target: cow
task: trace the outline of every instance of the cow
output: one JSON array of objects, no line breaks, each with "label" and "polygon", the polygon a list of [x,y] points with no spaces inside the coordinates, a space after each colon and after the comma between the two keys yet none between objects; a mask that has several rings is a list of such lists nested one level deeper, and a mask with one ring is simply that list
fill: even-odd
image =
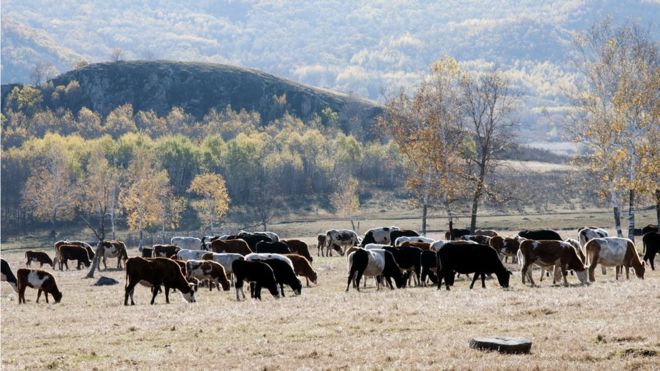
[{"label": "cow", "polygon": [[489,240],[490,242],[491,237],[484,235],[464,235],[459,239],[466,241],[473,241],[479,243],[477,244],[489,245]]},{"label": "cow", "polygon": [[658,225],[648,224],[648,225],[642,228],[641,230],[641,234],[642,236],[647,233],[652,232],[659,232],[659,230]]},{"label": "cow", "polygon": [[264,254],[254,253],[245,257],[245,261],[260,261],[269,265],[273,270],[276,281],[280,285],[281,296],[284,297],[284,286],[285,284],[291,287],[291,288],[296,296],[301,294],[302,285],[300,281],[296,276],[291,260],[283,255],[277,254]]},{"label": "cow", "polygon": [[55,257],[52,262],[59,265],[61,271],[62,267],[60,252],[60,247],[63,245],[76,245],[84,248],[87,252],[89,261],[93,261],[94,257],[95,257],[95,253],[90,244],[83,241],[74,241],[63,240],[55,242],[55,247]]},{"label": "cow", "polygon": [[538,230],[523,230],[518,233],[518,236],[522,237],[526,239],[537,240],[557,240],[561,241],[563,240],[560,235],[556,232],[552,230],[547,230],[542,229]]},{"label": "cow", "polygon": [[311,263],[314,260],[310,254],[308,245],[304,242],[300,240],[295,239],[282,240],[290,249],[292,253],[295,253],[304,257]]},{"label": "cow", "polygon": [[445,232],[445,240],[459,240],[462,236],[471,234],[469,229],[459,229],[453,228],[449,231]]},{"label": "cow", "polygon": [[233,270],[232,265],[234,261],[239,260],[244,260],[244,256],[240,254],[236,253],[209,253],[204,255],[204,259],[212,260],[220,264],[224,267],[225,271],[228,276],[232,274]]},{"label": "cow", "polygon": [[211,252],[209,252],[205,250],[196,250],[182,249],[177,252],[176,257],[178,259],[187,261],[188,260],[192,259],[199,260],[203,259],[204,256],[208,254],[214,254]]},{"label": "cow", "polygon": [[317,237],[317,256],[322,256],[323,249],[326,243],[326,235],[324,234],[318,234]]},{"label": "cow", "polygon": [[14,291],[18,292],[17,281],[16,277],[13,273],[9,264],[6,260],[2,259],[0,259],[1,273],[0,277],[1,281],[5,281],[9,284],[11,285],[14,290]]},{"label": "cow", "polygon": [[412,277],[417,285],[420,286],[421,260],[422,249],[415,247],[394,247],[388,246],[384,248],[393,254],[394,257],[397,264],[403,272],[407,272],[408,277]]},{"label": "cow", "polygon": [[474,234],[478,236],[484,236],[493,237],[498,236],[498,234],[497,232],[493,230],[492,230],[479,229],[475,230]]},{"label": "cow", "polygon": [[589,279],[591,282],[595,281],[594,272],[597,264],[604,266],[616,266],[615,276],[618,281],[619,271],[621,266],[626,267],[626,278],[629,279],[629,267],[633,268],[638,278],[643,279],[645,271],[645,263],[641,261],[638,255],[633,242],[629,239],[616,237],[607,237],[603,238],[595,238],[586,243],[585,249],[589,268]]},{"label": "cow", "polygon": [[256,246],[258,243],[263,241],[268,242],[278,242],[279,238],[275,241],[270,235],[264,232],[256,232],[252,233],[243,231],[235,236],[229,236],[231,237],[235,237],[231,239],[241,239],[245,240],[252,251],[256,251]]},{"label": "cow", "polygon": [[607,231],[601,228],[595,227],[583,227],[578,229],[578,240],[583,248],[591,239],[596,238],[602,238],[610,236]]},{"label": "cow", "polygon": [[186,275],[188,279],[195,277],[200,280],[209,280],[209,291],[211,291],[213,285],[210,283],[215,283],[219,290],[220,286],[225,291],[229,291],[230,287],[230,283],[227,277],[224,267],[220,264],[211,260],[188,260],[186,263]]},{"label": "cow", "polygon": [[326,232],[326,239],[325,243],[326,251],[326,256],[332,256],[332,250],[339,252],[343,257],[345,248],[352,246],[356,246],[360,243],[358,238],[357,233],[351,230],[343,229],[337,230],[333,229]]},{"label": "cow", "polygon": [[245,295],[242,288],[244,280],[256,284],[251,294],[252,298],[261,300],[261,288],[266,287],[274,298],[279,298],[280,297],[273,269],[266,263],[259,261],[246,261],[242,259],[241,260],[237,260],[232,263],[232,269],[236,278],[236,282],[235,286],[236,292],[236,297],[237,301],[240,301],[239,291],[245,299]]},{"label": "cow", "polygon": [[394,230],[390,232],[390,240],[392,245],[395,245],[395,241],[400,237],[415,237],[419,236],[419,233],[413,230]]},{"label": "cow", "polygon": [[420,280],[422,286],[426,286],[426,278],[428,277],[432,283],[437,284],[437,262],[436,253],[432,251],[426,250],[421,253],[420,259],[421,275]]},{"label": "cow", "polygon": [[293,264],[295,274],[306,278],[306,286],[309,287],[309,280],[316,285],[318,276],[312,267],[310,262],[303,256],[296,254],[288,254],[283,255],[290,259]]},{"label": "cow", "polygon": [[143,247],[141,252],[141,256],[144,258],[149,258],[153,256],[153,251],[154,251],[153,247]]},{"label": "cow", "polygon": [[458,240],[444,241],[446,240],[437,240],[430,245],[430,250],[436,252],[445,244],[450,242],[454,244],[460,244],[465,245],[472,244],[476,244],[478,243],[474,241]]},{"label": "cow", "polygon": [[27,266],[31,266],[31,262],[34,260],[40,263],[40,267],[43,267],[43,263],[44,264],[52,265],[50,266],[54,269],[55,267],[53,262],[46,252],[38,252],[29,250],[25,252],[25,256],[27,260],[26,265]]},{"label": "cow", "polygon": [[153,257],[166,257],[171,258],[175,257],[181,248],[175,245],[169,244],[157,244],[153,246]]},{"label": "cow", "polygon": [[[99,258],[102,258],[101,262],[102,262],[105,270],[107,271],[106,258],[117,258],[117,269],[123,269],[122,265],[122,261],[126,261],[128,258],[126,246],[123,241],[119,241],[112,240],[108,241],[103,241],[102,249],[98,250],[99,254]],[[100,271],[100,264],[99,269]]]},{"label": "cow", "polygon": [[370,243],[385,244],[391,244],[390,235],[391,231],[399,231],[400,229],[394,225],[390,227],[384,227],[374,228],[366,232],[365,236],[360,244],[361,247],[363,247]]},{"label": "cow", "polygon": [[53,275],[43,270],[37,269],[32,269],[22,268],[17,270],[16,276],[17,280],[17,286],[19,297],[19,304],[26,303],[25,296],[25,291],[27,287],[34,288],[38,290],[36,303],[38,303],[42,292],[44,292],[47,304],[49,302],[48,298],[48,294],[52,295],[56,303],[60,302],[62,298],[62,294],[57,287],[55,279]]},{"label": "cow", "polygon": [[91,264],[87,250],[83,247],[78,245],[70,244],[65,244],[60,246],[58,250],[59,254],[59,266],[61,271],[65,265],[68,271],[68,260],[75,260],[78,262],[77,269],[81,269],[81,265],[85,265],[88,268]]},{"label": "cow", "polygon": [[350,254],[348,258],[349,262],[349,273],[347,283],[346,292],[348,292],[351,283],[353,282],[359,292],[359,285],[362,275],[366,277],[371,276],[376,277],[377,285],[377,290],[380,290],[381,279],[385,278],[388,285],[391,289],[395,289],[392,285],[391,278],[394,278],[397,288],[405,287],[407,275],[403,275],[393,256],[389,251],[382,249],[358,249]]},{"label": "cow", "polygon": [[240,254],[244,256],[249,254],[253,252],[248,245],[247,242],[241,239],[237,239],[223,240],[218,239],[211,241],[210,249],[216,253],[236,253]]},{"label": "cow", "polygon": [[416,247],[426,251],[430,250],[431,247],[431,243],[410,242],[403,242],[400,247]]},{"label": "cow", "polygon": [[660,252],[660,233],[656,232],[647,232],[643,237],[644,255],[643,260],[648,261],[652,269],[655,270],[654,263],[655,255]]},{"label": "cow", "polygon": [[178,246],[182,249],[195,250],[205,250],[206,247],[199,238],[195,237],[175,236],[171,238],[170,244]]},{"label": "cow", "polygon": [[183,297],[188,303],[195,303],[195,292],[192,286],[186,279],[178,263],[168,258],[159,257],[146,259],[141,257],[132,257],[127,260],[126,265],[126,275],[125,296],[124,305],[128,305],[129,295],[131,300],[131,305],[135,305],[133,296],[135,287],[138,283],[152,288],[152,295],[151,304],[154,304],[161,285],[165,285],[165,291],[166,303],[169,303],[169,289],[176,289],[180,291]]},{"label": "cow", "polygon": [[464,244],[453,242],[448,242],[439,249],[436,254],[438,274],[438,290],[442,285],[442,281],[444,278],[446,290],[450,290],[450,286],[454,284],[454,277],[455,273],[466,274],[474,273],[470,289],[472,289],[477,279],[481,276],[482,288],[485,288],[485,274],[495,274],[501,287],[508,288],[511,272],[506,269],[500,259],[497,251],[488,245],[478,244]]},{"label": "cow", "polygon": [[257,253],[266,253],[283,254],[287,254],[292,252],[288,245],[283,242],[273,242],[262,241],[258,242],[254,251]]},{"label": "cow", "polygon": [[574,270],[581,284],[587,284],[587,275],[586,268],[583,263],[574,247],[569,242],[554,240],[533,240],[525,239],[520,244],[520,263],[522,266],[522,283],[526,284],[526,277],[529,278],[531,286],[535,286],[530,269],[531,265],[535,264],[543,268],[551,269],[555,266],[559,266],[563,277],[564,286],[568,286],[568,282],[566,278],[568,269]]},{"label": "cow", "polygon": [[424,243],[431,244],[436,241],[433,239],[421,236],[416,236],[412,237],[406,236],[403,236],[399,237],[394,241],[393,246],[397,247],[401,247],[405,242],[409,242]]}]

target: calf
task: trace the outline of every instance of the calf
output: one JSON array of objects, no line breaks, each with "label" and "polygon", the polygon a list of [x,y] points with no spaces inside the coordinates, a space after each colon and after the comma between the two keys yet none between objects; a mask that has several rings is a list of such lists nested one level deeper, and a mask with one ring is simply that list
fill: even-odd
[{"label": "calf", "polygon": [[63,245],[59,246],[59,262],[60,270],[63,270],[64,265],[68,271],[68,260],[75,260],[78,262],[77,269],[81,269],[81,265],[85,265],[88,268],[91,264],[87,250],[85,248],[78,245],[68,244]]},{"label": "calf", "polygon": [[218,239],[211,241],[210,247],[213,252],[218,253],[236,253],[244,256],[249,254],[253,252],[248,245],[247,242],[241,239],[237,239],[223,240]]},{"label": "calf", "polygon": [[223,291],[229,291],[230,287],[230,283],[228,280],[224,267],[220,264],[211,260],[188,260],[186,263],[186,274],[188,278],[196,278],[200,280],[208,280],[209,282],[209,290],[212,291],[212,286],[210,283],[215,283],[219,290],[222,285]]},{"label": "calf", "polygon": [[317,283],[317,273],[313,269],[309,261],[303,256],[296,254],[286,254],[285,256],[290,259],[293,264],[294,271],[296,275],[301,276],[306,278],[306,286],[309,287],[309,281],[315,284]]},{"label": "calf", "polygon": [[660,252],[660,233],[656,232],[649,232],[643,235],[644,256],[642,260],[650,262],[651,269],[655,271],[654,264],[655,255]]},{"label": "calf", "polygon": [[540,229],[542,230],[523,230],[518,233],[518,236],[522,237],[526,239],[537,240],[563,240],[560,235],[556,232],[552,230],[546,230]]},{"label": "calf", "polygon": [[394,241],[393,245],[396,247],[401,247],[404,243],[409,242],[422,243],[431,244],[436,241],[433,239],[421,236],[407,237],[409,236],[401,236],[403,237],[399,237]]},{"label": "calf", "polygon": [[195,302],[195,292],[188,281],[185,278],[179,265],[171,259],[161,257],[146,259],[139,257],[128,258],[126,265],[126,274],[125,297],[124,305],[128,305],[129,295],[131,300],[131,305],[135,305],[133,297],[135,286],[139,283],[145,286],[152,288],[152,297],[151,304],[155,304],[155,299],[159,291],[160,285],[164,285],[166,301],[169,305],[169,289],[176,289],[180,291],[183,297],[187,302],[191,303]]},{"label": "calf", "polygon": [[326,243],[326,235],[324,234],[318,234],[317,237],[317,254],[318,256],[322,256],[323,249]]},{"label": "calf", "polygon": [[172,258],[176,256],[177,254],[181,249],[181,248],[175,245],[171,245],[155,244],[157,245],[153,245],[153,257],[165,257]]},{"label": "calf", "polygon": [[245,295],[242,288],[244,281],[253,282],[255,283],[255,287],[251,294],[252,298],[255,298],[261,300],[261,287],[266,287],[274,298],[279,298],[279,294],[273,270],[268,264],[260,261],[253,261],[237,260],[232,263],[232,269],[236,277],[236,282],[235,286],[236,292],[236,297],[237,301],[240,301],[239,291],[245,299]]},{"label": "calf", "polygon": [[34,260],[40,263],[40,267],[43,267],[43,263],[44,264],[52,265],[50,266],[54,269],[55,267],[53,262],[46,252],[38,252],[29,250],[25,252],[25,256],[27,260],[26,265],[27,266],[31,266],[31,262]]},{"label": "calf", "polygon": [[455,273],[465,274],[474,273],[470,289],[472,289],[478,277],[481,277],[482,284],[482,288],[485,288],[485,274],[495,274],[501,287],[508,288],[511,272],[505,268],[498,255],[497,251],[488,245],[476,244],[462,244],[454,242],[448,242],[441,247],[437,252],[437,266],[439,270],[438,277],[438,288],[440,290],[443,278],[445,281],[445,287],[448,291],[453,284]]},{"label": "calf", "polygon": [[36,301],[38,304],[42,291],[44,292],[47,304],[49,302],[48,298],[48,294],[51,294],[55,300],[55,303],[60,303],[63,294],[58,289],[55,279],[51,273],[38,269],[30,269],[22,268],[17,270],[17,285],[19,297],[19,304],[26,303],[25,296],[25,291],[27,287],[38,289],[37,299]]},{"label": "calf", "polygon": [[326,239],[325,243],[326,251],[326,256],[332,256],[331,249],[337,251],[343,256],[345,249],[351,246],[357,246],[360,242],[356,232],[349,230],[344,229],[336,230],[333,229],[326,232]]},{"label": "calf", "polygon": [[[112,240],[108,241],[103,241],[101,249],[97,249],[100,258],[105,270],[107,270],[107,266],[106,261],[107,258],[117,258],[117,269],[123,269],[122,265],[122,261],[128,260],[126,245],[121,241]],[[100,264],[99,269],[100,271]]]},{"label": "calf", "polygon": [[292,252],[288,245],[283,242],[273,242],[261,241],[256,244],[255,252],[260,253],[287,254]]},{"label": "calf", "polygon": [[594,272],[597,264],[604,266],[616,266],[615,278],[618,280],[620,266],[626,267],[626,278],[629,279],[629,268],[632,267],[639,278],[643,279],[645,271],[645,263],[641,261],[638,255],[633,242],[629,239],[614,237],[607,237],[603,238],[595,238],[586,243],[585,247],[587,259],[589,263],[589,279],[591,282],[595,281]]},{"label": "calf", "polygon": [[522,266],[522,283],[526,284],[526,277],[529,278],[531,286],[535,286],[530,269],[531,264],[535,264],[545,269],[551,269],[555,266],[559,266],[563,277],[564,286],[568,286],[568,282],[566,278],[568,269],[574,270],[578,278],[582,284],[587,284],[587,279],[586,268],[577,253],[574,247],[569,243],[563,241],[551,240],[542,240],[538,241],[532,240],[525,240],[520,243],[520,263]]},{"label": "calf", "polygon": [[396,231],[401,230],[395,226],[390,227],[384,227],[374,228],[366,232],[365,236],[359,246],[363,247],[370,243],[385,244],[391,244],[390,235],[391,231]]},{"label": "calf", "polygon": [[308,245],[304,242],[300,240],[294,239],[290,239],[282,241],[290,248],[292,253],[295,253],[306,258],[310,263],[314,261],[310,254]]},{"label": "calf", "polygon": [[422,286],[426,286],[426,278],[428,277],[432,283],[437,284],[437,262],[436,253],[432,251],[422,251],[420,258],[421,277],[420,280]]},{"label": "calf", "polygon": [[384,277],[389,287],[393,289],[391,278],[394,278],[397,288],[405,287],[407,276],[402,274],[391,252],[383,249],[358,249],[350,254],[348,258],[349,262],[349,272],[346,292],[348,292],[351,282],[353,282],[359,292],[359,284],[362,276],[369,276],[376,277],[377,285],[377,290],[380,290],[381,278]]},{"label": "calf", "polygon": [[1,275],[0,277],[1,281],[5,281],[9,283],[16,292],[18,292],[17,284],[17,280],[11,269],[11,268],[7,261],[3,259],[0,259],[1,263]]},{"label": "calf", "polygon": [[393,245],[395,245],[395,241],[400,237],[415,237],[419,236],[419,233],[413,230],[394,230],[390,232],[390,240]]}]

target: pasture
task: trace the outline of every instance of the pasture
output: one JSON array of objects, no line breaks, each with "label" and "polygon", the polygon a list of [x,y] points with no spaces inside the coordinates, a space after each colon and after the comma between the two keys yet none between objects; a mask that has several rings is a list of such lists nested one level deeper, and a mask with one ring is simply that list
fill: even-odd
[{"label": "pasture", "polygon": [[[96,277],[109,276],[119,281],[120,285],[99,287],[92,286],[95,280],[82,279],[87,270],[54,271],[63,297],[61,304],[35,303],[36,290],[30,289],[26,292],[27,305],[17,305],[17,296],[5,282],[1,286],[2,369],[206,369],[220,367],[246,369],[367,369],[375,368],[416,369],[654,369],[660,366],[660,328],[656,321],[660,295],[660,271],[647,270],[646,279],[615,280],[612,268],[604,277],[597,268],[595,284],[579,287],[577,277],[569,275],[570,287],[556,286],[547,277],[537,289],[522,285],[518,266],[507,264],[514,273],[509,291],[501,289],[495,279],[487,280],[485,290],[478,284],[470,291],[468,279],[459,278],[450,292],[433,287],[375,291],[375,280],[369,279],[367,290],[345,292],[347,274],[346,257],[318,258],[312,247],[313,265],[319,275],[318,285],[303,288],[302,295],[294,297],[287,286],[287,297],[276,300],[265,291],[261,302],[251,300],[236,302],[234,291],[220,292],[199,288],[196,304],[185,304],[179,293],[170,295],[171,304],[167,305],[163,294],[158,295],[155,306],[149,305],[150,291],[138,285],[135,292],[136,306],[123,306],[125,275],[124,271],[97,272]],[[532,355],[505,355],[468,349],[468,342],[471,337],[490,335],[523,336],[533,340]],[[15,270],[25,266],[24,251],[4,246],[2,255]],[[137,256],[137,250],[131,247],[128,256]],[[573,232],[564,231],[563,237],[575,237]],[[314,247],[313,238],[303,238]]]}]

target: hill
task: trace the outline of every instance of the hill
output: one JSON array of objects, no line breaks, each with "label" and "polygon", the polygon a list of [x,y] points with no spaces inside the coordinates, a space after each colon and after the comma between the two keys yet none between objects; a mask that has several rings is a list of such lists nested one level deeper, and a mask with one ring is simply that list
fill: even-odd
[{"label": "hill", "polygon": [[[165,115],[174,107],[180,107],[199,119],[212,108],[222,109],[229,105],[235,110],[259,111],[264,122],[276,118],[287,112],[306,121],[327,107],[337,112],[340,125],[352,122],[364,122],[367,126],[382,112],[382,108],[374,102],[327,90],[311,87],[251,69],[219,64],[159,61],[116,62],[91,64],[65,73],[50,80],[53,87],[66,86],[73,81],[80,83],[80,90],[75,99],[59,100],[44,99],[44,104],[51,109],[62,107],[76,112],[84,106],[105,116],[119,105],[132,104],[134,112],[152,110],[160,115]],[[3,101],[13,85],[3,85]],[[48,87],[40,89],[53,89]]]}]

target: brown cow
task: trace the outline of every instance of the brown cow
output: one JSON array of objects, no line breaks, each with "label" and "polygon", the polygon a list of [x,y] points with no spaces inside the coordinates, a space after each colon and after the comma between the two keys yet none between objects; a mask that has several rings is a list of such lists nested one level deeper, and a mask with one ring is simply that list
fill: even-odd
[{"label": "brown cow", "polygon": [[186,275],[188,279],[192,278],[196,278],[200,280],[209,280],[209,289],[211,292],[212,287],[211,283],[215,283],[219,290],[221,285],[224,291],[229,291],[230,287],[230,283],[227,277],[224,267],[220,264],[212,260],[188,260],[186,263]]},{"label": "brown cow", "polygon": [[406,241],[400,246],[403,247],[416,247],[426,251],[430,250],[431,243],[416,242],[412,242]]},{"label": "brown cow", "polygon": [[473,233],[476,235],[481,235],[491,237],[498,236],[498,233],[493,230],[488,230],[478,229]]},{"label": "brown cow", "polygon": [[171,259],[167,258],[151,258],[147,259],[139,257],[128,258],[126,265],[126,275],[125,298],[124,305],[128,305],[128,299],[130,295],[131,305],[135,305],[133,297],[135,286],[139,283],[145,286],[152,288],[152,298],[151,302],[152,306],[158,293],[160,285],[164,285],[166,301],[169,305],[169,290],[175,288],[179,290],[184,298],[188,302],[195,302],[195,292],[188,281],[185,278],[179,265]]},{"label": "brown cow", "polygon": [[465,235],[460,238],[463,240],[473,241],[484,245],[489,245],[489,240],[490,242],[491,237],[484,235]]},{"label": "brown cow", "polygon": [[84,247],[78,245],[72,244],[66,244],[59,246],[59,260],[59,266],[61,271],[65,265],[68,271],[68,260],[78,260],[77,269],[81,269],[81,265],[83,264],[87,267],[91,266],[91,262],[89,258],[88,253]]},{"label": "brown cow", "polygon": [[283,242],[287,244],[292,252],[302,256],[306,258],[310,263],[314,261],[310,254],[308,246],[305,242],[295,239],[291,239],[289,240],[283,240]]},{"label": "brown cow", "polygon": [[[102,262],[105,270],[107,271],[106,258],[117,258],[117,269],[123,269],[121,262],[128,260],[127,250],[124,242],[120,241],[112,240],[107,241],[103,241],[103,248],[98,250],[99,254],[99,258],[102,258]],[[100,271],[100,264],[99,269]]]},{"label": "brown cow", "polygon": [[165,244],[155,244],[157,245],[153,245],[152,257],[164,257],[173,258],[177,254],[180,249],[179,247],[175,245]]},{"label": "brown cow", "polygon": [[235,253],[240,254],[244,256],[249,254],[253,252],[250,248],[246,241],[241,239],[220,240],[218,239],[211,242],[211,250],[216,253]]},{"label": "brown cow", "polygon": [[60,250],[59,250],[62,245],[75,245],[83,247],[87,252],[89,260],[93,261],[95,255],[94,251],[91,246],[87,243],[83,241],[74,241],[62,240],[55,243],[55,257],[53,260],[54,264],[59,264],[61,270],[61,264]]},{"label": "brown cow", "polygon": [[566,278],[568,269],[574,270],[581,283],[587,283],[587,275],[586,268],[580,259],[574,247],[569,243],[563,241],[553,240],[525,240],[520,243],[520,250],[523,262],[522,269],[522,283],[526,283],[525,278],[528,277],[532,286],[536,286],[532,277],[530,268],[532,264],[536,264],[546,269],[550,269],[559,264],[563,278],[564,286],[569,286]]},{"label": "brown cow", "polygon": [[22,268],[17,270],[17,286],[19,297],[19,304],[26,303],[25,296],[25,291],[27,287],[38,289],[37,300],[38,304],[42,291],[45,293],[46,302],[48,303],[48,294],[50,293],[54,298],[56,303],[59,303],[62,297],[62,293],[58,290],[55,279],[51,273],[38,269],[30,269]]},{"label": "brown cow", "polygon": [[309,261],[303,256],[296,254],[283,254],[287,257],[292,261],[294,269],[295,274],[306,278],[306,284],[308,288],[310,279],[315,285],[317,282],[318,275],[313,269]]},{"label": "brown cow", "polygon": [[595,281],[594,272],[597,264],[604,266],[616,266],[616,279],[618,280],[619,271],[623,265],[626,269],[626,278],[629,279],[629,268],[632,267],[639,278],[643,279],[645,271],[645,264],[640,259],[635,248],[634,243],[630,240],[625,238],[612,237],[596,238],[590,240],[585,247],[587,259],[589,263],[589,281]]},{"label": "brown cow", "polygon": [[32,259],[40,263],[40,267],[43,267],[43,263],[44,264],[52,265],[50,266],[54,269],[55,267],[53,262],[46,252],[38,252],[29,250],[25,252],[25,256],[27,260],[26,265],[27,266],[31,266]]},{"label": "brown cow", "polygon": [[492,247],[497,251],[504,256],[504,261],[505,263],[510,256],[515,263],[517,254],[520,244],[520,239],[513,237],[503,237],[498,235],[490,238],[488,245]]}]

